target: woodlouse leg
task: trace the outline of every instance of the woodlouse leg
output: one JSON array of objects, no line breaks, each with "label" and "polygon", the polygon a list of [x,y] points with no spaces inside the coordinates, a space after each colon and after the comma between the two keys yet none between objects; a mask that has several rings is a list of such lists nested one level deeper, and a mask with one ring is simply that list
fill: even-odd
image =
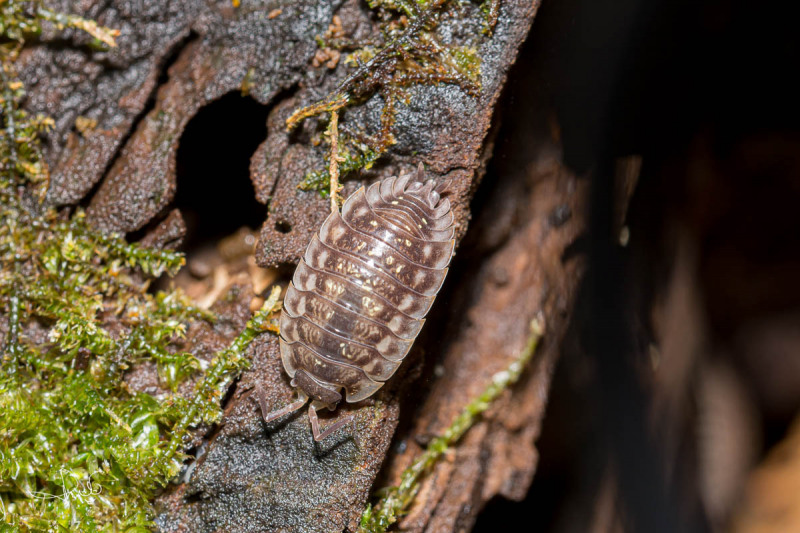
[{"label": "woodlouse leg", "polygon": [[278,418],[302,408],[307,402],[309,398],[302,392],[298,391],[299,398],[295,401],[283,408],[272,412],[268,412],[266,404],[264,389],[260,385],[256,385],[255,390],[255,395],[259,405],[264,422],[268,423]]},{"label": "woodlouse leg", "polygon": [[319,420],[316,411],[319,406],[314,404],[318,402],[312,402],[309,406],[308,416],[311,422],[313,436],[315,441],[319,442],[340,428],[354,421],[354,415],[349,415],[334,423],[324,430],[325,431],[320,432]]}]

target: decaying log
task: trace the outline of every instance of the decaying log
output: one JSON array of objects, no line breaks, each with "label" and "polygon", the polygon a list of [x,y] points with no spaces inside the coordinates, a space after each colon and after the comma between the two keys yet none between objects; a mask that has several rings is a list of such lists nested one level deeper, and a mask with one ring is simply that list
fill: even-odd
[{"label": "decaying log", "polygon": [[[250,346],[251,363],[228,400],[221,425],[198,432],[196,458],[182,477],[158,499],[158,524],[162,531],[282,531],[327,532],[353,530],[382,468],[378,483],[393,483],[427,437],[440,431],[524,346],[530,320],[541,313],[547,322],[546,341],[520,383],[492,408],[484,421],[470,431],[456,451],[426,481],[416,505],[400,526],[415,531],[451,531],[467,529],[484,503],[496,495],[519,499],[525,494],[536,467],[535,441],[545,406],[549,381],[580,273],[580,262],[568,249],[583,227],[584,184],[560,166],[558,148],[538,122],[533,145],[518,141],[525,156],[479,189],[492,148],[493,115],[509,70],[531,26],[539,1],[505,0],[491,36],[480,37],[483,20],[477,3],[440,22],[448,35],[476,46],[481,60],[481,92],[476,98],[451,85],[411,87],[408,101],[397,105],[395,145],[375,167],[344,181],[344,195],[367,183],[414,168],[422,162],[454,206],[459,240],[467,234],[472,196],[480,189],[484,206],[472,236],[462,241],[450,279],[406,365],[378,395],[359,404],[340,406],[339,415],[356,414],[356,433],[340,432],[319,444],[312,441],[304,414],[265,425],[249,393],[257,384],[267,391],[268,405],[285,405],[294,395],[280,364],[277,338],[265,334]],[[251,0],[234,9],[229,1],[190,0],[165,6],[154,0],[111,0],[82,2],[83,14],[122,31],[118,48],[108,52],[80,48],[68,52],[44,39],[25,53],[23,74],[30,96],[28,107],[54,115],[57,126],[48,138],[47,155],[53,170],[49,202],[72,206],[87,195],[89,220],[99,229],[130,232],[154,226],[150,242],[175,242],[176,214],[165,220],[176,190],[175,157],[184,127],[203,106],[246,85],[249,96],[271,108],[267,136],[251,160],[251,175],[258,200],[269,205],[269,214],[261,230],[255,259],[262,267],[294,265],[329,210],[329,201],[315,192],[297,190],[307,172],[323,165],[321,149],[312,143],[315,120],[288,134],[284,122],[291,112],[332,92],[350,68],[341,61],[319,62],[315,36],[323,34],[337,13],[346,35],[359,40],[375,34],[377,24],[361,1]],[[214,334],[231,337],[255,293],[247,282],[237,284],[235,317]],[[381,98],[375,95],[344,118],[367,129],[379,121]],[[74,128],[78,117],[90,118],[91,127]],[[391,447],[399,419],[403,420],[395,447]],[[69,11],[72,3],[65,1],[53,7]],[[194,343],[202,352],[203,334]],[[237,135],[233,132],[208,132],[212,135]]]}]

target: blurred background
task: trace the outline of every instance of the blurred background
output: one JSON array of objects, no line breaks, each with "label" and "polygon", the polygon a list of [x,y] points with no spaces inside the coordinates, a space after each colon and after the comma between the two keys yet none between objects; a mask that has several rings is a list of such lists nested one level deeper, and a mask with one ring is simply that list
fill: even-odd
[{"label": "blurred background", "polygon": [[562,146],[565,165],[591,183],[590,233],[575,244],[575,253],[587,253],[589,266],[555,377],[539,446],[539,465],[531,490],[523,503],[495,500],[480,515],[474,531],[683,531],[800,532],[800,146],[797,70],[800,58],[796,14],[791,3],[716,1],[706,2],[545,0],[511,77],[503,103],[502,124],[486,181],[518,164],[540,116],[547,115],[552,135]]}]

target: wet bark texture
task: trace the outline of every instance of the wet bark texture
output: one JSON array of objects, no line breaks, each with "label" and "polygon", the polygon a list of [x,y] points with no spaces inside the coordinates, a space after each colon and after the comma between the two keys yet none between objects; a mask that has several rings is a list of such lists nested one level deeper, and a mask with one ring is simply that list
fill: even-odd
[{"label": "wet bark texture", "polygon": [[[483,19],[476,3],[441,22],[448,39],[477,46],[481,59],[481,92],[477,99],[450,85],[411,88],[409,102],[398,105],[394,148],[371,170],[345,180],[345,196],[363,184],[424,165],[453,203],[460,242],[453,270],[425,328],[402,369],[376,396],[359,404],[339,406],[338,415],[355,413],[357,431],[341,431],[320,443],[313,442],[305,412],[265,425],[249,393],[258,384],[267,392],[267,404],[278,409],[295,396],[280,365],[277,337],[265,334],[250,346],[251,364],[227,401],[221,426],[198,431],[196,459],[157,501],[159,529],[172,532],[251,531],[333,532],[353,529],[374,486],[394,483],[428,437],[441,431],[524,347],[531,318],[541,313],[547,322],[546,341],[520,383],[506,394],[425,482],[416,505],[400,526],[413,531],[459,531],[470,528],[483,505],[497,495],[520,500],[528,489],[538,461],[535,447],[550,379],[580,273],[580,261],[569,249],[582,227],[584,184],[560,166],[560,152],[539,110],[509,149],[519,156],[497,165],[497,173],[479,188],[497,131],[494,112],[509,70],[531,26],[539,1],[505,0],[492,37],[481,36]],[[289,135],[283,122],[291,112],[328,94],[349,71],[346,65],[311,67],[320,36],[338,13],[345,34],[360,41],[376,34],[376,21],[361,1],[244,0],[238,9],[228,1],[89,0],[78,2],[51,2],[53,8],[82,14],[121,31],[119,47],[109,52],[92,50],[81,35],[67,33],[68,47],[46,35],[25,53],[23,75],[29,90],[29,108],[51,114],[57,123],[45,146],[52,171],[49,201],[56,205],[86,205],[91,223],[101,229],[146,235],[147,242],[160,246],[178,241],[185,226],[177,213],[169,211],[176,192],[176,153],[185,127],[202,107],[247,84],[251,98],[270,107],[266,136],[250,161],[255,198],[270,206],[257,245],[256,260],[262,267],[294,265],[330,209],[327,199],[296,188],[308,171],[323,166],[322,149],[310,141],[322,126],[313,119]],[[234,335],[256,293],[246,277],[236,279],[221,312],[230,314],[212,334],[197,333],[194,349],[210,353]],[[378,125],[381,100],[377,96],[345,114],[342,119],[368,130]],[[147,369],[141,370],[128,381],[146,389]],[[470,201],[482,213],[469,234]],[[208,135],[235,136],[237,131],[214,131]],[[215,185],[226,188],[225,175]]]}]

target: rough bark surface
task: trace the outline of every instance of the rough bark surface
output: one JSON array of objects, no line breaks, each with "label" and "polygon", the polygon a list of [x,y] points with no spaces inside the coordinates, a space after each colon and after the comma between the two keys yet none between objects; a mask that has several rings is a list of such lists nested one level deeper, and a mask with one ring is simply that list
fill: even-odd
[{"label": "rough bark surface", "polygon": [[[391,483],[419,449],[416,441],[441,430],[524,345],[530,319],[542,312],[548,324],[547,340],[530,371],[426,482],[418,504],[402,524],[411,530],[450,531],[468,528],[481,506],[496,494],[519,499],[526,491],[536,466],[535,445],[550,377],[580,266],[564,252],[581,229],[582,184],[558,166],[558,152],[551,148],[533,151],[489,191],[479,232],[458,251],[463,257],[404,367],[378,395],[357,405],[339,407],[340,414],[354,413],[357,428],[314,444],[304,412],[265,426],[249,393],[257,384],[267,391],[267,405],[283,406],[294,396],[280,365],[277,338],[265,334],[250,347],[252,362],[228,401],[220,428],[198,433],[196,457],[181,479],[158,499],[158,525],[162,531],[272,531],[331,532],[354,528],[390,448],[402,407],[404,420],[396,455],[385,468],[379,483]],[[53,1],[53,8],[80,13],[122,30],[118,48],[106,53],[91,50],[80,35],[66,34],[71,46],[61,46],[45,36],[25,53],[23,74],[29,90],[29,108],[55,116],[57,126],[48,138],[47,154],[52,170],[51,203],[71,205],[88,196],[89,219],[99,229],[131,232],[153,224],[152,242],[174,242],[183,230],[176,214],[164,220],[176,191],[175,158],[183,129],[200,108],[247,83],[251,98],[271,107],[267,138],[253,156],[250,170],[257,198],[270,206],[255,257],[261,266],[294,265],[328,212],[328,200],[296,188],[308,171],[323,166],[323,148],[310,142],[321,126],[311,119],[292,135],[285,132],[284,121],[292,110],[325,96],[349,71],[342,60],[334,69],[310,66],[317,49],[316,40],[338,12],[346,35],[360,40],[376,33],[376,22],[360,1],[245,0],[237,10],[226,0],[192,0],[166,5],[154,0]],[[363,184],[411,169],[422,161],[454,205],[459,239],[466,235],[471,203],[490,153],[493,113],[509,70],[531,26],[539,1],[505,0],[492,37],[482,37],[482,15],[476,3],[441,21],[444,34],[455,42],[476,45],[481,59],[481,92],[477,99],[450,85],[410,88],[408,103],[398,104],[394,147],[373,169],[345,182],[345,195]],[[379,122],[381,100],[377,95],[342,117],[370,132]],[[238,318],[255,295],[250,285],[240,282],[228,296],[238,302]],[[92,127],[76,129],[77,117],[91,118]],[[147,384],[146,369],[130,379]]]},{"label": "rough bark surface", "polygon": [[[532,145],[538,147],[513,163],[500,166],[508,171],[495,186],[470,238],[463,248],[474,257],[457,282],[447,319],[449,325],[434,372],[437,377],[401,435],[403,452],[392,456],[384,474],[388,484],[396,484],[403,469],[414,459],[429,435],[440,434],[467,403],[485,388],[494,374],[503,370],[522,350],[529,335],[528,324],[539,313],[547,319],[546,339],[518,384],[500,398],[443,463],[439,465],[423,485],[416,505],[401,523],[401,529],[411,531],[469,531],[483,505],[496,496],[517,500],[523,499],[535,473],[538,458],[535,446],[545,409],[551,377],[570,314],[583,262],[570,248],[584,228],[586,184],[560,165],[560,154],[554,145],[539,139]],[[481,258],[480,250],[490,252]]]}]

